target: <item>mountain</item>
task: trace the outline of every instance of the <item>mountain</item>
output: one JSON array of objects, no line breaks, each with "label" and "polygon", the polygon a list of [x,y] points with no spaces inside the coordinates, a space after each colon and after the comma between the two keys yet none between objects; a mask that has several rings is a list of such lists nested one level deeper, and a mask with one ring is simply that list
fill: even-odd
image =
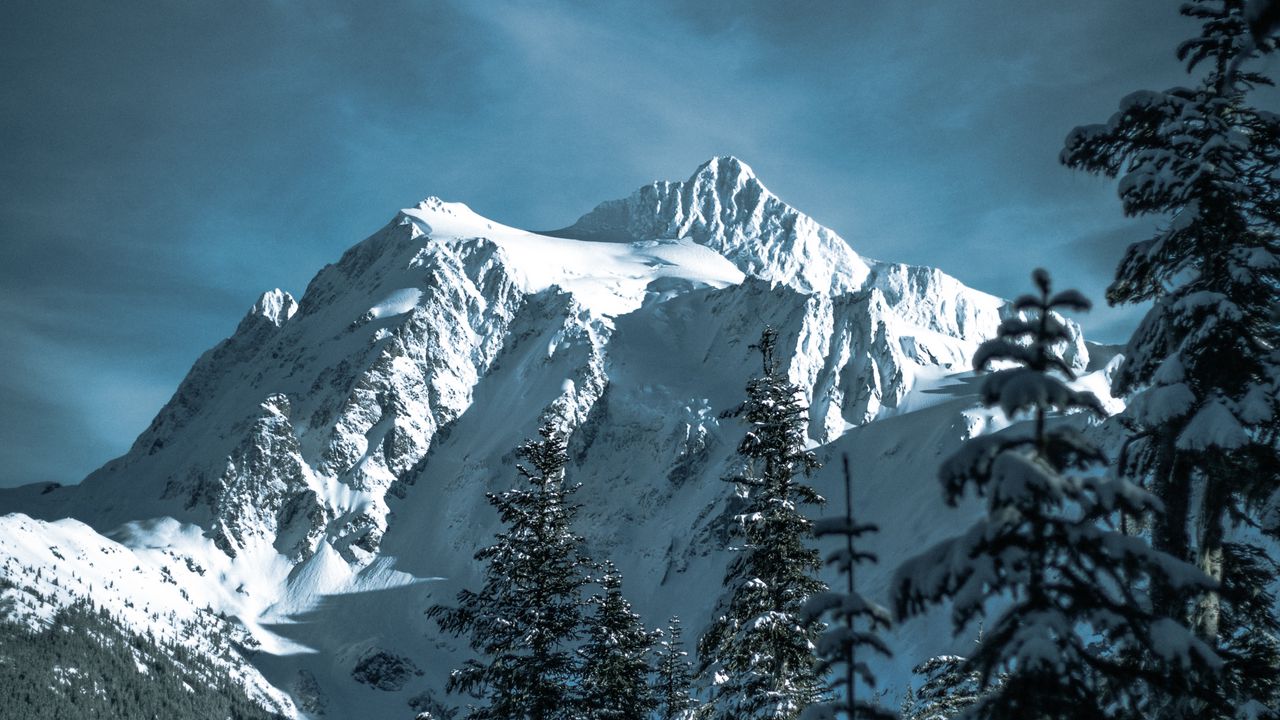
[{"label": "mountain", "polygon": [[[435,197],[406,210],[316,275],[299,300],[279,289],[263,293],[228,338],[200,357],[170,400],[127,452],[72,487],[34,486],[1,492],[0,557],[21,585],[49,575],[94,579],[52,594],[44,613],[82,595],[123,612],[159,592],[155,613],[131,618],[134,628],[160,632],[206,608],[243,635],[228,663],[274,712],[333,717],[404,717],[409,704],[460,703],[438,690],[465,648],[438,633],[422,612],[478,579],[472,553],[490,539],[498,523],[483,494],[513,482],[513,450],[548,415],[572,432],[570,478],[583,484],[581,526],[593,553],[619,564],[626,592],[651,626],[678,612],[694,636],[708,618],[728,555],[724,548],[735,499],[724,481],[743,430],[734,413],[759,362],[749,347],[767,323],[778,330],[788,373],[808,396],[810,437],[821,458],[855,457],[858,514],[886,529],[875,540],[884,562],[862,580],[882,590],[897,558],[945,535],[973,512],[944,507],[934,477],[938,459],[965,437],[1000,425],[977,407],[966,367],[977,344],[993,334],[1008,304],[933,269],[863,259],[841,238],[773,195],[745,163],[727,156],[706,162],[687,181],[651,183],[624,199],[603,203],[566,229],[538,234],[505,226]],[[945,617],[900,629],[891,677],[904,678],[913,661],[948,644]],[[1089,355],[1077,332],[1067,359],[1083,370]],[[815,482],[831,498],[840,484],[824,469]]]}]

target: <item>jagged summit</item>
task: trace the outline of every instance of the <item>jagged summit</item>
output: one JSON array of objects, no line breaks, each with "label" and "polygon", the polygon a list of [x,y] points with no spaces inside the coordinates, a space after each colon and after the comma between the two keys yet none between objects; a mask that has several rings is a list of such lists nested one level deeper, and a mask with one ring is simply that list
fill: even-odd
[{"label": "jagged summit", "polygon": [[[691,205],[704,206],[724,205],[719,196],[730,198],[744,190],[758,198],[776,198],[759,180],[748,164],[733,156],[715,156],[698,166],[685,182],[656,181],[637,190],[630,197],[603,202],[568,227],[546,233],[557,237],[569,237],[608,242],[631,242],[665,234],[675,237],[676,233],[664,233],[656,223],[644,224],[644,210],[634,207],[637,199],[642,196],[663,197],[688,187]],[[660,215],[664,209],[660,203],[651,207],[653,215]]]},{"label": "jagged summit", "polygon": [[613,242],[630,242],[667,238],[686,238],[709,248],[733,262],[743,273],[796,288],[803,292],[825,291],[848,292],[864,285],[871,268],[839,236],[778,198],[762,183],[748,165],[733,156],[708,159],[684,182],[657,181],[641,188],[627,198],[602,203],[571,226],[551,233],[557,236]]},{"label": "jagged summit", "polygon": [[715,156],[702,163],[693,173],[693,178],[704,178],[732,185],[744,185],[753,181],[760,185],[764,192],[768,192],[760,182],[755,172],[747,163],[732,155]]},{"label": "jagged summit", "polygon": [[263,318],[278,327],[290,318],[296,311],[298,306],[292,294],[277,288],[263,293],[251,309],[249,313],[249,317]]},{"label": "jagged summit", "polygon": [[447,212],[454,212],[457,210],[463,210],[470,211],[470,208],[464,203],[451,201],[447,201],[437,196],[432,195],[425,198],[417,204],[417,208],[425,210],[433,210]]},{"label": "jagged summit", "polygon": [[[492,229],[495,223],[477,214],[466,203],[444,200],[436,196],[428,196],[413,207],[401,210],[395,222],[402,224],[415,224],[424,234],[432,234],[436,232],[458,234],[486,228]],[[504,226],[499,226],[506,230],[512,230]]]}]

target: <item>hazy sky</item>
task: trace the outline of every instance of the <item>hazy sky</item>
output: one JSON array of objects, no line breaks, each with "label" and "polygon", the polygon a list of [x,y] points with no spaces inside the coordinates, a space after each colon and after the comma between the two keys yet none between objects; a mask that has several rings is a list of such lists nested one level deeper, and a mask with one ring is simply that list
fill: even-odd
[{"label": "hazy sky", "polygon": [[[657,179],[683,179],[713,154],[737,154],[784,200],[838,231],[864,256],[940,266],[974,287],[1009,296],[1024,289],[1030,268],[1042,263],[1098,300],[1125,242],[1146,234],[1151,221],[1124,221],[1110,182],[1062,169],[1055,160],[1063,137],[1076,124],[1104,121],[1128,91],[1183,82],[1172,48],[1194,28],[1176,15],[1176,0],[833,1],[649,0],[642,2],[206,2],[106,3],[6,0],[0,30],[0,332],[0,486],[47,480],[74,482],[127,447],[169,396],[198,355],[230,332],[261,291],[279,286],[298,295],[316,270],[427,194],[460,201],[503,223],[537,230],[565,226],[595,205]],[[1102,309],[1085,326],[1097,340],[1122,340],[1134,314]]]}]

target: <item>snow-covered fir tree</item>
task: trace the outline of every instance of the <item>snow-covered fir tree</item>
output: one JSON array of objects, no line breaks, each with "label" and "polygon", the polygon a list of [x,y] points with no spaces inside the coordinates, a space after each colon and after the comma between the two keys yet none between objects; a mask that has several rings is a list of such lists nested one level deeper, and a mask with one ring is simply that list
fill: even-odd
[{"label": "snow-covered fir tree", "polygon": [[778,334],[767,327],[756,347],[762,355],[762,374],[749,380],[743,415],[750,428],[738,448],[745,464],[744,471],[728,479],[748,493],[746,509],[736,517],[741,545],[728,567],[724,581],[725,589],[713,620],[698,644],[701,671],[712,678],[711,716],[718,720],[789,719],[824,697],[824,685],[816,667],[816,640],[824,625],[802,612],[807,599],[828,588],[817,577],[821,564],[818,551],[811,546],[813,527],[800,508],[824,502],[820,495],[802,479],[819,466],[814,454],[806,449],[806,409],[800,398],[800,389],[788,380],[773,354]]},{"label": "snow-covered fir tree", "polygon": [[1235,705],[1248,714],[1270,720],[1280,719],[1280,620],[1277,616],[1273,579],[1280,574],[1280,568],[1265,548],[1251,542],[1229,542],[1224,544],[1223,563],[1224,582],[1221,589],[1222,615],[1219,631],[1220,653],[1226,661],[1223,676],[1223,686]]},{"label": "snow-covered fir tree", "polygon": [[[1070,388],[1071,369],[1056,353],[1068,336],[1058,309],[1086,310],[1090,303],[1076,290],[1052,293],[1048,273],[1039,269],[1032,275],[1039,293],[1020,297],[1013,302],[1020,315],[1004,320],[995,338],[982,344],[973,359],[976,371],[991,370],[980,387],[984,405],[998,407],[1010,420],[1028,414],[1034,422],[970,440],[942,464],[940,475],[947,501],[953,504],[971,488],[986,499],[986,513],[967,532],[942,542],[903,564],[894,580],[894,609],[904,618],[949,599],[957,632],[979,617],[987,617],[985,633],[971,658],[971,667],[993,691],[979,698],[970,712],[986,720],[1148,718],[1152,703],[1212,689],[1203,679],[1221,667],[1219,658],[1184,626],[1153,611],[1148,589],[1154,581],[1178,591],[1203,590],[1213,583],[1196,568],[1151,548],[1144,540],[1113,529],[1116,516],[1140,517],[1159,509],[1160,501],[1127,480],[1100,474],[1105,457],[1072,421],[1049,422],[1051,411],[1103,414],[1096,396]],[[995,687],[1000,672],[1008,675]]]},{"label": "snow-covered fir tree", "polygon": [[586,619],[586,641],[578,652],[581,659],[581,676],[579,717],[595,720],[648,720],[658,705],[658,698],[650,683],[649,657],[659,634],[645,630],[638,614],[634,613],[621,591],[621,576],[611,563],[605,563],[599,581],[601,592],[591,598],[592,612]]},{"label": "snow-covered fir tree", "polygon": [[[900,709],[901,720],[949,720],[960,717],[961,713],[977,703],[980,698],[1003,685],[1005,673],[998,674],[991,682],[984,683],[982,674],[974,670],[969,658],[960,655],[944,654],[929,658],[913,668],[913,674],[923,680],[918,690],[909,686]],[[976,643],[980,645],[984,634],[980,625]]]},{"label": "snow-covered fir tree", "polygon": [[654,691],[657,702],[657,717],[661,720],[689,720],[698,706],[693,689],[693,667],[683,646],[683,631],[679,616],[672,616],[656,647],[656,655]]},{"label": "snow-covered fir tree", "polygon": [[845,542],[826,557],[827,564],[835,566],[846,582],[843,591],[830,590],[815,594],[806,605],[806,612],[811,616],[829,615],[833,621],[819,638],[819,670],[830,675],[829,694],[835,699],[810,706],[802,714],[802,720],[856,720],[863,718],[874,720],[894,720],[895,714],[876,703],[858,696],[858,680],[875,689],[876,680],[864,658],[859,660],[857,651],[862,650],[888,657],[892,654],[876,632],[891,626],[888,610],[864,597],[857,589],[855,578],[857,565],[863,562],[874,563],[878,561],[874,554],[856,549],[855,541],[862,536],[878,531],[876,525],[855,523],[852,508],[852,478],[847,454],[842,459],[845,488],[845,512],[843,516],[821,519],[815,525],[815,536],[838,536]]},{"label": "snow-covered fir tree", "polygon": [[[1276,50],[1273,3],[1238,0],[1198,0],[1182,5],[1182,13],[1201,22],[1200,35],[1180,45],[1177,56],[1196,79],[1191,86],[1129,94],[1107,123],[1076,128],[1067,138],[1061,161],[1070,167],[1119,178],[1118,190],[1126,215],[1153,215],[1165,221],[1153,237],[1129,245],[1106,297],[1112,303],[1153,303],[1128,344],[1113,380],[1112,394],[1130,400],[1122,420],[1132,436],[1123,456],[1122,474],[1154,491],[1166,508],[1151,532],[1156,549],[1193,562],[1226,588],[1243,580],[1228,578],[1227,548],[1234,523],[1260,517],[1262,507],[1275,504],[1280,481],[1280,406],[1280,294],[1280,176],[1280,116],[1250,105],[1250,94],[1273,81],[1251,68],[1249,60]],[[1169,587],[1155,587],[1161,610],[1192,624],[1202,640],[1221,647],[1228,664],[1235,662],[1227,644],[1223,598],[1215,587],[1199,592],[1191,605]],[[1253,685],[1274,683],[1275,668],[1264,678],[1239,686],[1234,706],[1248,702]],[[1274,574],[1260,573],[1255,593],[1275,580]],[[1228,675],[1257,672],[1258,667],[1229,669]],[[1198,716],[1210,708],[1190,708]]]},{"label": "snow-covered fir tree", "polygon": [[918,689],[910,690],[900,709],[901,720],[952,720],[976,703],[984,693],[982,675],[968,668],[968,658],[956,655],[939,655],[929,659],[913,668],[913,674],[925,679]]},{"label": "snow-covered fir tree", "polygon": [[517,451],[530,465],[516,465],[524,486],[486,495],[507,528],[498,534],[494,544],[479,551],[474,557],[486,565],[484,586],[478,591],[462,590],[454,607],[438,605],[428,611],[444,632],[466,636],[478,656],[451,673],[446,689],[473,694],[484,704],[469,707],[466,720],[565,720],[576,718],[578,670],[574,649],[581,635],[584,616],[582,592],[590,580],[591,563],[583,551],[583,539],[570,528],[578,507],[569,501],[578,486],[565,484],[566,437],[548,420],[539,429],[540,439],[525,442]]}]

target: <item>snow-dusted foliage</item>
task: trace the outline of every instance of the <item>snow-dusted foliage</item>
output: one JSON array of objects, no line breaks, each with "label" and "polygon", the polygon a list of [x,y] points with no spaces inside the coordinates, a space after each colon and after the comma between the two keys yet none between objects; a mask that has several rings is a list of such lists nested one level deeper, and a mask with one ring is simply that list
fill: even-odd
[{"label": "snow-dusted foliage", "polygon": [[[95,608],[90,602],[81,600],[57,610],[47,625],[32,626],[0,615],[0,718],[7,720],[63,720],[69,718],[234,718],[238,720],[283,720],[283,714],[262,707],[231,674],[199,646],[163,642],[154,637],[137,634],[103,608]],[[0,574],[0,593],[15,586]]]},{"label": "snow-dusted foliage", "polygon": [[802,713],[802,720],[856,720],[861,717],[873,720],[895,720],[895,714],[879,705],[859,698],[857,693],[859,680],[874,689],[876,680],[865,660],[858,660],[859,649],[888,657],[892,653],[875,631],[889,628],[890,618],[888,611],[859,592],[855,580],[855,568],[860,562],[876,563],[876,555],[855,549],[855,539],[879,531],[875,525],[855,523],[852,509],[852,480],[848,456],[841,457],[845,480],[845,514],[841,517],[825,518],[815,523],[815,536],[842,536],[844,545],[827,555],[826,563],[835,567],[845,580],[844,592],[830,590],[816,594],[806,604],[805,611],[812,617],[830,616],[833,622],[821,635],[818,642],[819,670],[831,676],[827,693],[837,699],[812,705]]},{"label": "snow-dusted foliage", "polygon": [[925,680],[918,689],[910,689],[900,709],[901,720],[952,720],[975,704],[985,693],[982,675],[967,668],[968,658],[956,655],[940,655],[928,659],[914,668],[913,673]]},{"label": "snow-dusted foliage", "polygon": [[1277,616],[1274,580],[1280,573],[1280,567],[1265,547],[1250,542],[1226,542],[1223,548],[1223,583],[1220,592],[1222,606],[1219,643],[1219,652],[1226,661],[1223,674],[1223,686],[1227,695],[1236,699],[1233,704],[1246,714],[1257,713],[1259,717],[1273,719],[1280,716],[1280,620]]},{"label": "snow-dusted foliage", "polygon": [[621,577],[612,563],[605,563],[599,581],[600,591],[589,600],[593,610],[586,618],[586,640],[578,652],[581,659],[580,672],[580,717],[596,720],[648,720],[658,705],[657,697],[649,681],[649,658],[658,634],[646,629],[621,592]]},{"label": "snow-dusted foliage", "polygon": [[1024,414],[1034,417],[1034,426],[973,438],[941,465],[940,476],[947,499],[955,503],[970,487],[986,499],[987,513],[965,533],[942,542],[903,564],[895,579],[894,602],[898,616],[917,614],[932,604],[950,600],[956,630],[981,617],[989,618],[984,636],[965,669],[979,673],[985,685],[992,686],[1000,672],[1009,673],[1002,684],[973,704],[972,716],[992,720],[1036,718],[1146,718],[1152,699],[1169,700],[1208,687],[1203,678],[1220,668],[1221,660],[1184,626],[1153,611],[1148,589],[1153,582],[1181,591],[1206,589],[1213,583],[1193,567],[1150,548],[1143,539],[1120,533],[1111,526],[1117,515],[1142,516],[1159,510],[1159,500],[1124,479],[1101,476],[1096,470],[1105,460],[1100,450],[1070,422],[1047,423],[1050,411],[1102,414],[1098,398],[1069,388],[1070,370],[1055,351],[1065,338],[1059,309],[1087,310],[1089,302],[1074,289],[1052,294],[1048,273],[1038,269],[1033,276],[1039,294],[1019,297],[1014,304],[1023,314],[1005,321],[997,337],[981,345],[973,361],[976,371],[993,370],[983,381],[982,400],[1012,418]]},{"label": "snow-dusted foliage", "polygon": [[805,409],[799,398],[799,389],[782,374],[774,354],[777,333],[766,327],[757,346],[763,359],[762,373],[749,381],[743,415],[750,428],[738,447],[745,467],[729,479],[748,494],[746,507],[736,518],[742,545],[726,571],[725,588],[716,617],[698,644],[702,670],[712,677],[712,717],[725,720],[794,718],[825,694],[816,665],[816,642],[824,624],[803,611],[808,600],[828,587],[817,578],[821,557],[810,545],[814,524],[803,515],[801,506],[823,503],[822,497],[801,479],[819,466],[816,457],[806,448]]},{"label": "snow-dusted foliage", "polygon": [[488,495],[507,529],[499,533],[494,544],[477,552],[475,557],[486,564],[485,584],[479,591],[463,590],[458,594],[456,607],[433,606],[428,612],[445,632],[467,636],[477,656],[452,672],[446,688],[477,696],[482,704],[469,706],[466,720],[569,720],[577,717],[575,690],[577,665],[573,647],[581,634],[583,619],[582,589],[589,581],[589,561],[582,552],[582,539],[569,527],[578,508],[568,500],[577,487],[564,484],[565,436],[548,420],[539,428],[540,440],[526,442],[518,450],[531,466],[516,465],[527,486]]},{"label": "snow-dusted foliage", "polygon": [[[273,686],[251,660],[261,651],[278,652],[288,647],[276,636],[260,642],[255,634],[256,627],[234,616],[238,612],[253,617],[253,600],[243,589],[248,584],[256,592],[254,580],[237,573],[227,556],[197,530],[179,527],[171,520],[153,523],[146,529],[155,546],[144,549],[126,535],[141,528],[124,528],[118,535],[120,542],[104,537],[82,523],[69,519],[48,523],[19,514],[0,516],[0,624],[19,622],[35,632],[57,625],[57,615],[85,602],[110,615],[115,628],[155,644],[158,649],[180,647],[198,657],[209,673],[198,680],[213,687],[221,677],[241,688],[263,711],[295,718],[296,705],[283,690]],[[218,580],[241,588],[243,592],[229,592]],[[6,707],[0,703],[0,718]]]},{"label": "snow-dusted foliage", "polygon": [[657,704],[656,710],[659,720],[687,720],[692,717],[698,704],[693,691],[693,667],[683,646],[683,631],[679,616],[673,616],[669,621],[665,632],[660,631],[655,650],[656,657],[654,691]]},{"label": "snow-dusted foliage", "polygon": [[[1249,59],[1275,51],[1278,42],[1269,23],[1260,26],[1245,0],[1199,0],[1182,5],[1183,14],[1201,21],[1201,32],[1177,50],[1189,73],[1201,73],[1193,86],[1129,94],[1107,124],[1079,127],[1068,136],[1061,160],[1071,167],[1120,178],[1119,192],[1126,214],[1163,216],[1168,219],[1153,238],[1130,244],[1107,296],[1112,303],[1154,301],[1129,343],[1113,382],[1113,394],[1132,397],[1123,419],[1132,436],[1121,469],[1125,476],[1147,484],[1165,503],[1167,512],[1152,531],[1156,547],[1179,557],[1193,558],[1208,575],[1223,582],[1229,523],[1275,503],[1280,483],[1280,451],[1277,446],[1280,411],[1280,178],[1280,116],[1251,106],[1249,95],[1272,80],[1246,66]],[[1199,596],[1192,611],[1198,635],[1213,644],[1222,633],[1221,601],[1217,591],[1209,590]],[[1159,597],[1169,612],[1183,613],[1178,598]]]}]

